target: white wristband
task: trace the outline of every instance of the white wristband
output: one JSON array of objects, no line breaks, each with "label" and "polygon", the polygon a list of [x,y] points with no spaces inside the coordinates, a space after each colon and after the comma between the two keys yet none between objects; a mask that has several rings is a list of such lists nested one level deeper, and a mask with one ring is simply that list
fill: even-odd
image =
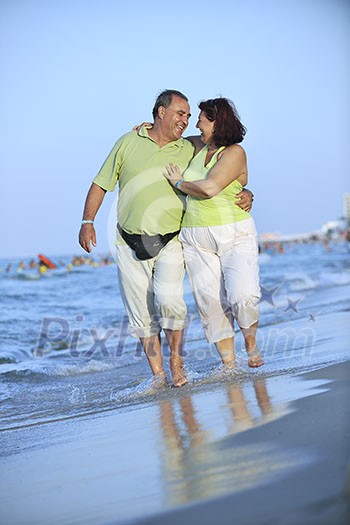
[{"label": "white wristband", "polygon": [[94,224],[94,221],[92,220],[82,220],[81,223],[82,225],[87,224]]}]

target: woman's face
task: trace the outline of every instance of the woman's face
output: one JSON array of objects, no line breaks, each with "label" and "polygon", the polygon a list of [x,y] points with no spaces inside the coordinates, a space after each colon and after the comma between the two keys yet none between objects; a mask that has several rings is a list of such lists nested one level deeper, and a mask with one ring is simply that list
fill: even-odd
[{"label": "woman's face", "polygon": [[206,116],[205,112],[201,111],[199,115],[198,120],[196,126],[200,131],[201,133],[201,139],[206,145],[210,145],[212,140],[213,134],[214,133],[215,121],[209,121]]}]

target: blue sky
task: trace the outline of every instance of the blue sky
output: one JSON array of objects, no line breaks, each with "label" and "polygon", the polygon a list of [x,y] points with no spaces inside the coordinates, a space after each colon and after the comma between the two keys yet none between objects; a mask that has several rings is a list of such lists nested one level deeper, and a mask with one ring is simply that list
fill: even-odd
[{"label": "blue sky", "polygon": [[[54,254],[81,253],[77,238],[86,193],[91,182],[117,138],[137,123],[151,119],[151,110],[157,94],[164,88],[179,89],[189,96],[193,117],[187,133],[194,133],[199,100],[222,95],[233,100],[248,131],[243,145],[248,154],[249,186],[255,193],[254,216],[259,232],[295,233],[316,230],[326,221],[336,219],[343,214],[343,194],[349,190],[350,155],[349,106],[349,2],[344,0],[236,0],[159,2],[96,0],[3,0],[0,4],[0,44],[2,79],[0,86],[0,167],[2,182],[1,217],[1,257],[35,255],[39,252]],[[107,196],[97,219],[98,244],[96,254],[108,251],[107,220],[115,195]]]}]

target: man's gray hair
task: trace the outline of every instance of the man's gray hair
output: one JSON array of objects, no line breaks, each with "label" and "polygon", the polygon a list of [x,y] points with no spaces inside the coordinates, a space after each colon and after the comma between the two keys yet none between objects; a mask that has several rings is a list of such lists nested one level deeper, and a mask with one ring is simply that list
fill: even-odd
[{"label": "man's gray hair", "polygon": [[154,120],[158,115],[158,110],[160,106],[162,106],[166,108],[170,106],[172,99],[174,95],[178,96],[188,102],[188,98],[182,93],[176,90],[169,90],[169,89],[162,91],[158,96],[155,103],[155,104],[153,108],[152,113]]}]

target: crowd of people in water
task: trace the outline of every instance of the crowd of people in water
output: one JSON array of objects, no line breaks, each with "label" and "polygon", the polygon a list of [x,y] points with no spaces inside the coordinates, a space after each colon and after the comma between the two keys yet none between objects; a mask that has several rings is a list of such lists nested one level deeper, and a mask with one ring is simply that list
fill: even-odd
[{"label": "crowd of people in water", "polygon": [[332,243],[345,242],[350,243],[350,227],[346,230],[342,230],[335,232],[330,232],[323,234],[312,234],[308,236],[301,237],[288,240],[277,240],[272,238],[268,240],[266,239],[259,242],[259,253],[282,254],[292,246],[303,244],[322,244],[327,252],[332,252]]},{"label": "crowd of people in water", "polygon": [[[9,262],[4,267],[0,267],[0,272],[10,273],[15,272],[20,273],[26,271],[36,271],[42,274],[53,271],[60,268],[65,268],[68,272],[77,267],[88,266],[88,267],[99,268],[115,264],[115,262],[111,254],[106,255],[102,255],[97,258],[87,255],[75,255],[70,259],[68,263],[61,258],[57,261],[53,261],[44,256],[40,255],[36,258],[32,258],[27,261],[21,260],[18,262]],[[319,235],[315,234],[308,237],[281,241],[273,239],[259,242],[259,253],[267,253],[271,255],[283,254],[295,245],[306,244],[322,244],[327,252],[332,252],[332,243],[342,242],[344,241],[350,243],[350,230],[340,231],[337,236],[330,237],[326,235]]]},{"label": "crowd of people in water", "polygon": [[26,271],[36,271],[42,274],[59,269],[65,269],[70,272],[74,267],[88,266],[97,268],[114,264],[113,256],[107,255],[100,256],[98,260],[89,256],[73,255],[72,259],[68,263],[62,259],[60,259],[56,262],[49,264],[46,261],[40,258],[32,258],[28,261],[22,260],[18,263],[12,262],[6,264],[5,268],[0,268],[0,271],[4,271],[8,273],[15,271],[19,273]]}]

